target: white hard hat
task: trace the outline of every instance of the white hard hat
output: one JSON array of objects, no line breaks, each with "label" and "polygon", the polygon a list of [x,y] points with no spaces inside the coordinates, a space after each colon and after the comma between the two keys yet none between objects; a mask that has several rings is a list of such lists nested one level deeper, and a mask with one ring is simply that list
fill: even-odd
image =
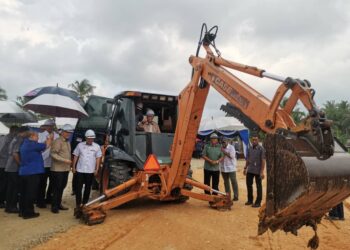
[{"label": "white hard hat", "polygon": [[92,130],[90,129],[85,132],[85,137],[88,138],[96,138],[95,132]]},{"label": "white hard hat", "polygon": [[154,116],[155,114],[153,110],[152,109],[148,109],[147,114],[146,112],[146,116]]},{"label": "white hard hat", "polygon": [[218,135],[216,133],[212,133],[210,136],[210,139],[218,139]]},{"label": "white hard hat", "polygon": [[62,131],[64,131],[69,133],[73,133],[74,131],[74,130],[73,126],[69,124],[65,124],[64,126],[63,124]]},{"label": "white hard hat", "polygon": [[55,124],[54,120],[50,119],[47,119],[44,123],[43,125],[46,126],[54,126]]}]

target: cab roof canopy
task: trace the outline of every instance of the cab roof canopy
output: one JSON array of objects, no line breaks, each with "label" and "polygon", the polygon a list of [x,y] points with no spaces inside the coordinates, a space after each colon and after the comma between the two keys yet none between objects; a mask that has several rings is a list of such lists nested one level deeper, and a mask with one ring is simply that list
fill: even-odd
[{"label": "cab roof canopy", "polygon": [[149,101],[159,101],[172,102],[176,102],[178,97],[179,96],[170,95],[155,93],[151,93],[136,91],[123,91],[115,96],[114,98],[117,99],[121,97],[130,97],[141,98],[142,100]]}]

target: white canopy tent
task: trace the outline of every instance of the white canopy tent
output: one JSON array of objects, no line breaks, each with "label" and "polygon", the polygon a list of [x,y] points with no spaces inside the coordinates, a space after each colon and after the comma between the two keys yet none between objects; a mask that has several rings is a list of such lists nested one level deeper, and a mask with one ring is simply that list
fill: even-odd
[{"label": "white canopy tent", "polygon": [[238,135],[241,139],[243,143],[243,147],[244,155],[246,156],[247,151],[249,144],[249,131],[240,121],[233,117],[227,117],[224,116],[220,117],[214,117],[206,118],[202,119],[199,128],[198,135],[203,136],[207,136],[214,132],[221,134],[219,135],[230,137]]},{"label": "white canopy tent", "polygon": [[247,129],[240,121],[233,117],[226,117],[222,116],[224,117],[211,117],[202,119],[200,125],[199,131],[216,130],[228,130],[232,131],[233,130],[235,131],[240,130]]}]

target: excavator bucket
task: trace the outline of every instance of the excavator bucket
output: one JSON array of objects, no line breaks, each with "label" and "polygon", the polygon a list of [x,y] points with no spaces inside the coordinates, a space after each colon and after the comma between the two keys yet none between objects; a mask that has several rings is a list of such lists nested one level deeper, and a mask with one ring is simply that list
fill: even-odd
[{"label": "excavator bucket", "polygon": [[277,134],[268,134],[264,142],[264,146],[266,150],[267,174],[267,187],[266,204],[261,210],[259,215],[260,219],[258,233],[262,234],[269,229],[273,232],[279,229],[296,234],[298,229],[304,225],[311,226],[315,231],[317,224],[321,219],[330,209],[338,204],[350,195],[350,156],[342,146],[335,141],[335,146],[334,155],[325,160],[321,160],[313,155],[314,150],[310,144],[304,138],[292,138]]}]

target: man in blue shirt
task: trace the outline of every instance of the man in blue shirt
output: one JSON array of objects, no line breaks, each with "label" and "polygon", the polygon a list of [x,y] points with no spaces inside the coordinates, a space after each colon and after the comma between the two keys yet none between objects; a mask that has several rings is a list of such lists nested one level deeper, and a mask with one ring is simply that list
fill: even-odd
[{"label": "man in blue shirt", "polygon": [[38,187],[40,179],[40,174],[45,172],[44,168],[44,164],[42,156],[42,152],[51,145],[52,137],[48,137],[45,143],[38,143],[38,133],[33,131],[28,132],[29,137],[24,140],[20,148],[20,162],[21,162],[19,170],[20,181],[21,185],[20,196],[20,215],[24,219],[28,219],[37,217],[41,214],[34,212],[34,202],[37,197]]}]

